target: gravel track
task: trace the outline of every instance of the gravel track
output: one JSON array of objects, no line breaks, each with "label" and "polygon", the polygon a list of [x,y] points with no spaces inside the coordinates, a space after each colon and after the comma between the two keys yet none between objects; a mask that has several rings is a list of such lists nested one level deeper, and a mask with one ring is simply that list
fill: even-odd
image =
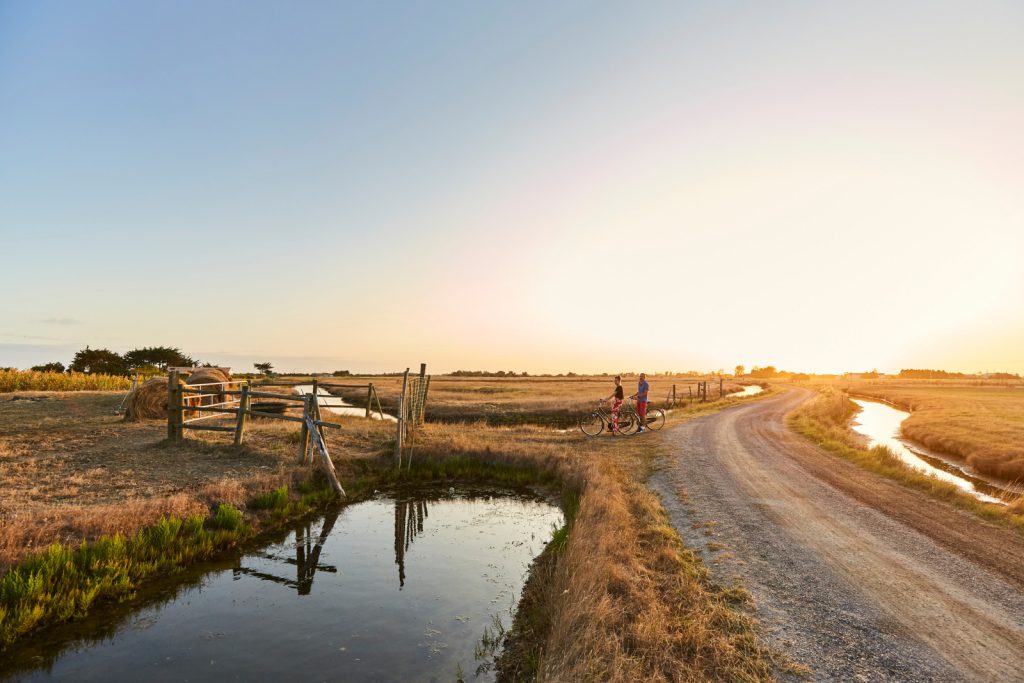
[{"label": "gravel track", "polygon": [[984,521],[830,455],[786,429],[785,415],[814,394],[793,388],[782,395],[738,406],[687,423],[663,433],[670,454],[648,482],[660,496],[673,524],[689,546],[699,550],[717,580],[724,585],[744,585],[754,598],[754,609],[769,641],[809,667],[815,680],[896,681],[1024,681],[1024,540],[1019,534]]}]

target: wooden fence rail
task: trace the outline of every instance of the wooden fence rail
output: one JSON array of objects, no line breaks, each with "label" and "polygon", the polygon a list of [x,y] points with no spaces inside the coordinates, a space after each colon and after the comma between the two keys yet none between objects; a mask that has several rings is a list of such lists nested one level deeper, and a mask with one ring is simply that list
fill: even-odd
[{"label": "wooden fence rail", "polygon": [[[346,496],[329,456],[324,429],[329,428],[341,429],[341,425],[323,420],[320,409],[319,387],[362,389],[367,391],[366,418],[371,417],[375,401],[380,417],[384,415],[373,383],[361,385],[314,380],[310,382],[214,382],[191,385],[183,384],[181,373],[173,368],[168,374],[168,438],[173,441],[182,441],[186,430],[232,433],[235,446],[242,445],[249,422],[253,417],[259,417],[301,423],[298,457],[300,463],[314,463],[314,454],[336,493],[342,497]],[[260,399],[286,403],[302,409],[302,417],[260,409]],[[299,395],[254,389],[301,386],[313,384],[313,394]],[[198,424],[211,418],[235,418],[231,424]]]}]

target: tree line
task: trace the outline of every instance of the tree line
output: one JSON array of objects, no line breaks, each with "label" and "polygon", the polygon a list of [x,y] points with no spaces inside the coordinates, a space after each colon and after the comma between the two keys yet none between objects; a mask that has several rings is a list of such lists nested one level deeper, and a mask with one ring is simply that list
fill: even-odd
[{"label": "tree line", "polygon": [[54,362],[33,366],[31,370],[46,372],[77,372],[90,374],[126,375],[136,372],[163,372],[169,367],[193,367],[201,364],[177,348],[161,346],[139,348],[120,354],[105,348],[93,349],[88,346],[75,353],[70,365],[66,366],[60,362]]}]

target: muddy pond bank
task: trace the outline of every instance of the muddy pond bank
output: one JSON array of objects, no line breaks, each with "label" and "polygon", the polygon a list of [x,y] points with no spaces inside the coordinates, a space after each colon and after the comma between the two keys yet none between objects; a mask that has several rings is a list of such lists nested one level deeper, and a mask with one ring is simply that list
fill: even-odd
[{"label": "muddy pond bank", "polygon": [[500,647],[500,635],[509,628],[529,566],[564,520],[561,509],[529,491],[462,486],[458,489],[414,487],[376,494],[370,499],[328,511],[323,517],[295,526],[263,547],[217,562],[198,565],[170,586],[152,587],[129,612],[123,606],[97,611],[85,620],[53,629],[9,648],[0,667],[0,678],[15,680],[210,680],[222,678],[300,680],[454,680],[460,673],[468,680],[493,680],[492,662]]}]

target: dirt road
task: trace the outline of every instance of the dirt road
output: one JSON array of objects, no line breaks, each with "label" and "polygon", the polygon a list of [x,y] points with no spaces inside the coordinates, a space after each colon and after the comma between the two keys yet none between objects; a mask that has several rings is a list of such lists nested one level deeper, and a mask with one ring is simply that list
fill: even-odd
[{"label": "dirt road", "polygon": [[794,388],[785,394],[712,414],[663,433],[671,454],[649,482],[661,497],[673,523],[689,546],[700,550],[719,583],[744,585],[753,595],[756,615],[773,643],[810,668],[815,680],[910,681],[1024,681],[1024,540],[1017,534],[984,522],[827,454],[788,430],[783,417],[812,394]]}]

